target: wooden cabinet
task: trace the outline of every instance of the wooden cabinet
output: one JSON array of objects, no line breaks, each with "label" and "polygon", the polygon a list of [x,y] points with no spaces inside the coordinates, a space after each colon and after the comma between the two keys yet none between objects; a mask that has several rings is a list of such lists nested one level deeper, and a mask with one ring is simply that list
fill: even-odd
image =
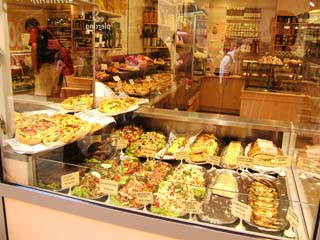
[{"label": "wooden cabinet", "polygon": [[218,77],[212,76],[214,77],[204,77],[201,81],[200,110],[205,111],[223,113],[239,114],[240,108],[240,97],[241,91],[244,86],[244,79],[240,77],[224,77],[221,81]]},{"label": "wooden cabinet", "polygon": [[225,79],[223,95],[222,106],[223,111],[229,113],[239,114],[240,108],[240,102],[241,91],[244,87],[244,85],[245,81],[241,78],[227,78]]},{"label": "wooden cabinet", "polygon": [[276,93],[272,92],[256,91],[250,91],[244,90],[241,94],[241,100],[240,117],[244,117],[254,119],[267,119],[287,121],[300,121],[300,117],[307,100],[306,96],[301,94]]}]

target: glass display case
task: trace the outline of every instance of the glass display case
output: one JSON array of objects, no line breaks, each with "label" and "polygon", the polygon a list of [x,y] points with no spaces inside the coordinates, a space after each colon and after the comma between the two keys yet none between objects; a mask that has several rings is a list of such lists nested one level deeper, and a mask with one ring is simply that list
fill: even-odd
[{"label": "glass display case", "polygon": [[[87,238],[104,236],[112,232],[112,238],[127,239],[194,239],[200,237],[204,239],[289,239],[310,240],[319,238],[319,129],[318,67],[310,64],[310,78],[307,64],[300,58],[279,59],[273,56],[263,56],[268,48],[272,49],[273,33],[269,34],[264,26],[276,12],[277,0],[262,6],[254,1],[240,7],[232,5],[229,1],[131,0],[89,1],[85,0],[40,2],[36,1],[0,0],[0,24],[6,31],[0,38],[0,127],[1,171],[0,192],[2,197],[0,219],[0,238],[13,238],[30,227],[21,228],[16,221],[21,218],[19,209],[29,209],[30,222],[38,229],[32,235],[43,229],[54,236],[61,232],[68,233],[75,231]],[[69,49],[75,71],[73,75],[61,76],[62,83],[59,95],[36,96],[32,88],[38,85],[32,81],[38,76],[32,71],[33,65],[23,63],[34,54],[33,49],[27,51],[18,41],[29,42],[24,26],[26,9],[44,27],[50,27],[60,41]],[[242,71],[237,65],[237,76],[209,76],[206,71],[207,55],[215,44],[221,51],[240,46],[249,60],[244,60]],[[259,95],[250,97],[256,102],[263,101],[262,110],[247,103],[243,93],[258,89]],[[216,108],[200,108],[204,94],[211,105],[214,96],[220,104],[219,111],[208,111]],[[95,229],[69,225],[69,214],[75,220],[84,222]],[[297,102],[308,118],[308,122],[295,121],[298,117]],[[259,114],[273,112],[276,116],[257,119],[249,114],[255,111]],[[13,90],[22,85],[31,88],[26,94],[16,94]],[[52,231],[51,218],[57,218],[59,231]],[[281,113],[288,114],[283,122],[277,118]],[[221,107],[229,109],[228,115],[221,114]],[[272,95],[269,102],[261,92]],[[310,88],[305,85],[309,80],[315,85]],[[225,57],[216,55],[215,62]],[[299,101],[294,101],[289,97],[297,97]],[[242,41],[251,38],[250,44]],[[311,107],[305,107],[308,99]]]}]

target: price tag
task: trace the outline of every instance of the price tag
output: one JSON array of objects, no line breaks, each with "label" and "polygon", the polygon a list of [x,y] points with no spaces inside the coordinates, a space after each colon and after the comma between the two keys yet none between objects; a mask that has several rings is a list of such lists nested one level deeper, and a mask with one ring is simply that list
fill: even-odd
[{"label": "price tag", "polygon": [[208,156],[207,162],[212,164],[215,165],[219,166],[220,165],[221,157],[217,156]]},{"label": "price tag", "polygon": [[175,156],[176,160],[189,160],[189,155],[187,151],[180,151],[176,153]]},{"label": "price tag", "polygon": [[199,202],[195,201],[188,201],[184,202],[183,208],[185,213],[195,214],[199,214],[201,213],[200,204]]},{"label": "price tag", "polygon": [[129,79],[129,83],[132,85],[136,84],[135,83],[133,79]]},{"label": "price tag", "polygon": [[149,82],[152,80],[150,76],[146,76],[146,80]]},{"label": "price tag", "polygon": [[154,203],[153,202],[153,196],[152,192],[137,192],[136,195],[136,200],[138,203],[146,205]]},{"label": "price tag", "polygon": [[266,160],[254,159],[253,163],[255,164],[253,165],[268,167],[276,167],[277,165],[276,157],[274,157],[274,158]]},{"label": "price tag", "polygon": [[297,164],[297,168],[306,172],[316,173],[320,173],[320,168],[319,161],[318,159],[310,158],[299,157],[298,160]]},{"label": "price tag", "polygon": [[141,155],[147,157],[154,158],[156,154],[157,153],[155,149],[146,147],[143,147],[141,150]]},{"label": "price tag", "polygon": [[114,81],[118,82],[122,81],[121,80],[119,76],[113,76]]},{"label": "price tag", "polygon": [[103,71],[107,70],[108,66],[107,64],[101,64],[101,70]]},{"label": "price tag", "polygon": [[74,186],[79,185],[80,181],[79,174],[79,172],[76,172],[72,173],[61,176],[61,185],[62,189],[65,189],[70,188]]},{"label": "price tag", "polygon": [[116,148],[119,150],[123,149],[127,147],[128,143],[126,140],[120,139],[121,140],[117,140],[116,144]]},{"label": "price tag", "polygon": [[286,218],[293,228],[297,229],[299,225],[300,220],[298,215],[295,213],[291,207],[289,207],[287,213]]},{"label": "price tag", "polygon": [[288,167],[289,165],[290,167],[291,160],[290,162],[290,157],[288,156],[280,156],[276,157],[276,163],[277,167],[284,168]]},{"label": "price tag", "polygon": [[250,222],[252,210],[250,206],[239,201],[235,199],[230,200],[232,201],[231,210],[232,215],[239,218],[244,220],[248,222]]},{"label": "price tag", "polygon": [[84,103],[76,103],[75,105],[74,103],[73,109],[74,107],[74,111],[78,112],[79,111],[83,111],[87,109],[87,105]]},{"label": "price tag", "polygon": [[118,182],[106,179],[100,179],[100,188],[99,186],[100,191],[109,195],[114,195],[114,196],[118,194]]},{"label": "price tag", "polygon": [[113,62],[114,67],[119,68],[120,64],[119,62]]},{"label": "price tag", "polygon": [[242,166],[243,167],[251,168],[252,170],[253,166],[253,158],[246,157],[242,156],[238,156],[237,161],[237,166],[240,167]]},{"label": "price tag", "polygon": [[102,140],[102,136],[100,135],[94,135],[90,136],[90,142],[93,143],[100,143]]}]

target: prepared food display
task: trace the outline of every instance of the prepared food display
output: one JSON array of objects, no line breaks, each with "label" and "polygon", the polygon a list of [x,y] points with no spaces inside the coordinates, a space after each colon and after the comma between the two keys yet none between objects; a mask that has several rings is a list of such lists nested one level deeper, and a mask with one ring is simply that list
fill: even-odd
[{"label": "prepared food display", "polygon": [[69,97],[65,99],[61,102],[61,105],[63,109],[76,111],[81,110],[91,109],[93,106],[93,96],[87,94],[83,94],[78,96]]},{"label": "prepared food display", "polygon": [[128,125],[118,129],[112,129],[111,134],[110,132],[110,137],[113,144],[114,145],[116,145],[119,140],[125,141],[126,143],[126,147],[130,145],[132,143],[138,141],[143,132],[143,129],[140,127],[133,125]]},{"label": "prepared food display", "polygon": [[166,146],[166,136],[163,134],[158,132],[152,131],[148,132],[144,132],[137,141],[134,142],[130,144],[130,146],[126,149],[125,153],[128,155],[140,157],[149,157],[144,155],[143,150],[144,148],[148,148],[153,150],[156,152],[160,151],[162,149]]},{"label": "prepared food display", "polygon": [[187,201],[196,202],[200,202],[203,197],[205,193],[205,185],[206,181],[205,177],[206,171],[202,168],[197,166],[186,164],[181,164],[174,170],[165,180],[160,182],[159,187],[155,194],[155,199],[153,204],[150,209],[151,212],[167,216],[174,217],[181,217],[187,214],[184,208],[184,203]]},{"label": "prepared food display", "polygon": [[160,182],[165,179],[171,169],[171,165],[165,162],[154,160],[150,160],[143,163],[143,164],[141,169],[135,173],[136,178],[146,183],[152,190],[154,192],[156,191]]},{"label": "prepared food display", "polygon": [[199,134],[194,142],[190,147],[188,151],[189,153],[189,161],[193,163],[202,163],[208,161],[209,156],[213,156],[218,154],[219,149],[219,145],[216,137],[211,133],[202,133],[200,134]]},{"label": "prepared food display", "polygon": [[230,168],[234,169],[237,168],[238,158],[239,156],[243,156],[244,154],[244,149],[240,141],[231,141],[223,150],[221,156],[221,165],[226,168]]},{"label": "prepared food display", "polygon": [[263,64],[279,65],[283,65],[283,64],[282,60],[275,56],[264,56],[258,60],[258,63]]},{"label": "prepared food display", "polygon": [[100,180],[100,176],[96,174],[92,173],[87,173],[81,178],[80,183],[80,185],[74,187],[71,192],[72,195],[84,198],[94,199],[98,199],[103,197],[104,195],[105,194],[101,192],[99,186]]},{"label": "prepared food display", "polygon": [[138,105],[139,100],[138,98],[130,97],[121,98],[119,97],[109,97],[111,98],[106,98],[101,101],[98,106],[98,108],[99,112],[104,113],[114,113],[125,112]]},{"label": "prepared food display", "polygon": [[[288,208],[286,199],[281,201],[281,195],[277,187],[272,179],[260,176],[254,178],[252,182],[249,184],[248,191],[248,203],[252,210],[251,222],[249,224],[253,225],[259,229],[269,231],[277,231],[284,230],[287,225],[285,218],[285,214]],[[286,196],[284,192],[282,194]]]},{"label": "prepared food display", "polygon": [[133,178],[122,188],[119,190],[118,195],[110,197],[110,204],[126,207],[140,209],[144,207],[144,204],[139,203],[137,200],[137,193],[140,192],[152,192],[152,188],[146,183],[142,181],[140,181],[135,178]]},{"label": "prepared food display", "polygon": [[269,166],[273,166],[273,162],[274,162],[276,157],[279,156],[283,156],[283,154],[282,150],[275,145],[272,141],[264,139],[257,139],[255,142],[248,145],[246,151],[246,155],[249,157],[253,158],[254,160],[255,165],[259,165],[268,167]]},{"label": "prepared food display", "polygon": [[86,153],[84,154],[85,160],[86,165],[91,166],[97,164],[102,163],[107,160],[108,160],[117,155],[116,149],[112,146],[111,142],[109,139],[105,139],[104,141],[91,144],[88,148]]},{"label": "prepared food display", "polygon": [[237,219],[237,217],[233,216],[231,212],[231,199],[238,199],[239,188],[238,183],[244,184],[241,177],[234,171],[221,169],[213,172],[210,180],[210,184],[208,185],[206,193],[203,201],[201,207],[201,212],[198,217],[202,221],[211,223],[216,224],[230,224],[234,223]]},{"label": "prepared food display", "polygon": [[119,161],[118,159],[109,160],[97,165],[93,167],[90,171],[97,172],[101,175],[101,179],[107,179],[115,181],[119,183],[119,185],[123,185],[127,183],[134,174],[141,168],[141,164],[139,160],[134,158],[132,159],[128,159],[123,161]]}]

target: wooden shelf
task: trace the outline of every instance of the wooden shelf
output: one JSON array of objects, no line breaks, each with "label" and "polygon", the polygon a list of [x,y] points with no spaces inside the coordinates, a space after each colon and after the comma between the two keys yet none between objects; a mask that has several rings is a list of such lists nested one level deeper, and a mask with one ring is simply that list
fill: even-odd
[{"label": "wooden shelf", "polygon": [[99,14],[97,15],[105,15],[110,18],[119,18],[123,16],[120,14],[105,10],[99,10]]},{"label": "wooden shelf", "polygon": [[102,51],[113,51],[111,50],[119,51],[123,49],[121,48],[100,48],[96,47],[95,50]]}]

